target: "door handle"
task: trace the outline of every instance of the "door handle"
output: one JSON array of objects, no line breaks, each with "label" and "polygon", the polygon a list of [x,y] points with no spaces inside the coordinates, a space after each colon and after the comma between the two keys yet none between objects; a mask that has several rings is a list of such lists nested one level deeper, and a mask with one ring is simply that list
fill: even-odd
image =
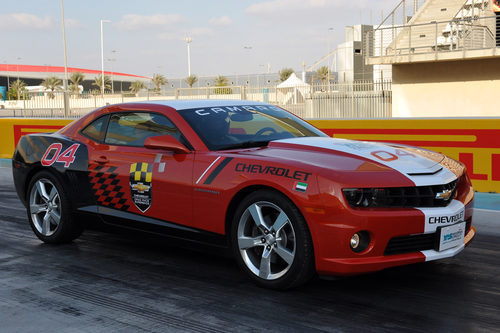
[{"label": "door handle", "polygon": [[95,162],[99,164],[105,164],[109,162],[109,160],[104,156],[99,156],[98,158],[94,159],[94,163]]}]

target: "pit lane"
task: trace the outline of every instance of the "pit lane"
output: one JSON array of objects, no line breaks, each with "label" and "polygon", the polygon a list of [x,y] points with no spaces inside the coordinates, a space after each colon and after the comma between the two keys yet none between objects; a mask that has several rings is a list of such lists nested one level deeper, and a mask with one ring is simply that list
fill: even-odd
[{"label": "pit lane", "polygon": [[482,208],[476,212],[474,223],[478,228],[478,234],[472,244],[456,257],[439,261],[396,268],[372,274],[330,281],[316,278],[304,287],[286,292],[277,292],[261,289],[253,285],[238,268],[232,259],[219,250],[169,240],[89,229],[76,242],[58,247],[41,243],[29,228],[24,208],[18,199],[12,183],[10,169],[0,166],[0,331],[11,332],[106,332],[115,331],[228,332],[274,331],[289,332],[324,331],[367,332],[405,331],[428,332],[500,331],[500,212]]}]

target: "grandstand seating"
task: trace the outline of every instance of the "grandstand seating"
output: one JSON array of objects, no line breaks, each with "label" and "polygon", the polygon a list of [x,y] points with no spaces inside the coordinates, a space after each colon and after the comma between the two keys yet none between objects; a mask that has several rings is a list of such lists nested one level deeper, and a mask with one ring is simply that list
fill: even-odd
[{"label": "grandstand seating", "polygon": [[[489,0],[427,0],[413,17],[408,21],[407,25],[393,28],[397,31],[386,51],[386,55],[392,55],[433,52],[439,50],[456,50],[460,47],[471,48],[489,47],[494,41],[494,20],[483,21],[477,18],[493,15]],[[484,45],[474,45],[482,42]]]}]

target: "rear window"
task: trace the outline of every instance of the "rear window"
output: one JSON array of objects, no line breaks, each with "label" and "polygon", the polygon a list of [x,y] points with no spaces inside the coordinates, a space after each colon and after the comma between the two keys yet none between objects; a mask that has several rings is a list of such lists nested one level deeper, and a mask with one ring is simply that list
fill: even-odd
[{"label": "rear window", "polygon": [[80,132],[87,137],[93,140],[98,142],[102,142],[104,137],[106,125],[108,117],[109,116],[104,116],[95,120]]}]

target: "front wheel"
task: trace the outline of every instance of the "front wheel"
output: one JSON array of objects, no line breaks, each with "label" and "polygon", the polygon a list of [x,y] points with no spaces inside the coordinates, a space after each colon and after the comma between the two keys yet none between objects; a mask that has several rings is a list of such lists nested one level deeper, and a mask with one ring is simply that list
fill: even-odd
[{"label": "front wheel", "polygon": [[62,243],[69,242],[76,238],[82,233],[83,229],[79,222],[71,217],[70,203],[66,193],[63,187],[55,176],[48,172],[42,171],[34,176],[30,183],[28,191],[28,205],[27,209],[29,222],[36,236],[41,240],[47,243]]},{"label": "front wheel", "polygon": [[288,198],[277,192],[269,190],[259,190],[246,197],[240,204],[233,219],[231,234],[231,241],[233,252],[239,264],[258,285],[274,289],[288,289],[302,284],[309,280],[314,272],[314,257],[311,237],[306,222],[296,207]]}]

